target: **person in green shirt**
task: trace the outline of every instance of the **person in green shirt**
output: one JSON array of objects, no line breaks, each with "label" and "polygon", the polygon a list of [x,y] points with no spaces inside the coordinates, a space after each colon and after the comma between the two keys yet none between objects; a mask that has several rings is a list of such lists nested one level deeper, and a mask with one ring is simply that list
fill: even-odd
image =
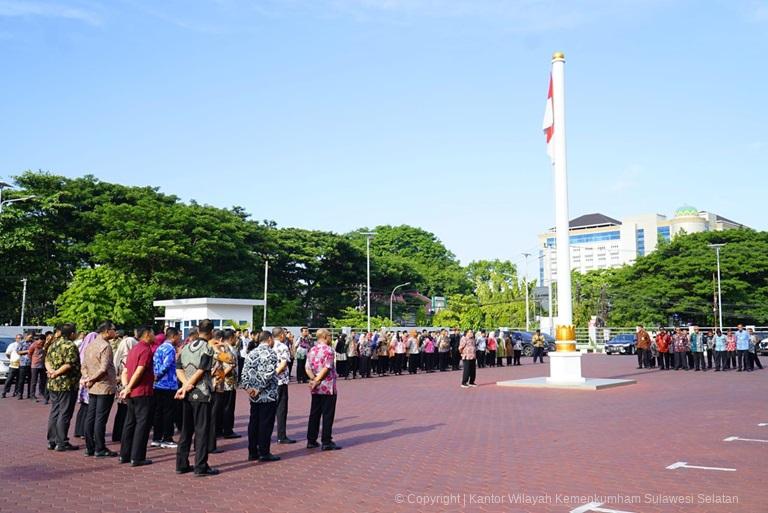
[{"label": "person in green shirt", "polygon": [[47,436],[49,450],[66,451],[79,449],[78,447],[69,443],[68,432],[77,397],[79,382],[81,377],[79,352],[74,343],[77,333],[75,324],[67,323],[61,326],[60,335],[50,346],[46,353],[45,364],[48,380],[47,387],[49,392],[51,407],[49,418]]}]

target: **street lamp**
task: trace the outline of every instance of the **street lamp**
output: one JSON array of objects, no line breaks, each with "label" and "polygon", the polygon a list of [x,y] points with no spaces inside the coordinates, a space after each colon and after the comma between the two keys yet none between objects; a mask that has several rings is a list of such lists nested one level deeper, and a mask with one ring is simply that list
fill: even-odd
[{"label": "street lamp", "polygon": [[411,282],[407,282],[396,286],[392,291],[390,299],[390,314],[389,318],[391,322],[393,319],[393,301],[395,292],[398,288],[410,285]]},{"label": "street lamp", "polygon": [[709,248],[715,249],[716,254],[717,268],[717,276],[718,298],[719,327],[722,333],[723,327],[722,300],[721,291],[721,282],[720,259],[720,249],[725,246],[724,242],[719,244],[708,244]]},{"label": "street lamp", "polygon": [[370,244],[371,238],[375,236],[376,232],[369,232],[360,232],[360,234],[366,236],[367,262],[367,332],[370,333],[371,331],[371,284],[370,261]]},{"label": "street lamp", "polygon": [[524,281],[525,289],[525,297],[526,319],[526,331],[530,331],[529,301],[528,284],[527,280],[528,272],[528,257],[532,255],[526,252],[521,254],[524,256],[525,262],[525,277]]},{"label": "street lamp", "polygon": [[5,182],[0,182],[0,213],[2,213],[3,207],[5,205],[29,200],[35,198],[34,194],[29,196],[7,200],[2,200],[2,194],[4,189],[9,188],[13,188],[12,185]]}]

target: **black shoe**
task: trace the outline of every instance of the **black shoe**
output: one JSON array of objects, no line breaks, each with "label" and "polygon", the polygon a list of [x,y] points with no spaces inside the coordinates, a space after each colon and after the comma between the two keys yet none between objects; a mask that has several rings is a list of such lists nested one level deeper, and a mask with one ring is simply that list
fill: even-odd
[{"label": "black shoe", "polygon": [[106,449],[108,450],[98,451],[95,453],[95,457],[99,458],[110,457],[117,457],[119,453]]},{"label": "black shoe", "polygon": [[308,448],[306,449],[313,449],[321,446],[316,442],[308,442],[306,447]]},{"label": "black shoe", "polygon": [[247,459],[249,461],[257,461],[259,460],[259,456],[257,455],[249,455]]},{"label": "black shoe", "polygon": [[79,449],[79,446],[73,445],[68,442],[64,443],[66,444],[62,444],[56,445],[55,450],[61,452],[70,451],[74,451]]},{"label": "black shoe", "polygon": [[48,442],[47,447],[48,450],[55,450],[56,446],[55,442]]},{"label": "black shoe", "polygon": [[223,437],[225,439],[235,439],[240,438],[243,436],[241,434],[235,433],[224,434]]},{"label": "black shoe", "polygon": [[153,463],[152,460],[148,459],[143,459],[145,460],[131,461],[131,467],[137,467],[150,465]]},{"label": "black shoe", "polygon": [[119,464],[125,464],[130,463],[130,459],[121,457],[121,458],[118,459]]},{"label": "black shoe", "polygon": [[264,462],[279,461],[281,458],[278,456],[271,454],[267,454],[267,455],[259,457],[259,461]]},{"label": "black shoe", "polygon": [[293,444],[297,441],[289,438],[286,438],[284,439],[280,439],[278,440],[278,444]]},{"label": "black shoe", "polygon": [[208,467],[208,468],[200,472],[196,471],[194,473],[196,477],[201,477],[214,476],[219,474],[219,470],[214,468]]},{"label": "black shoe", "polygon": [[209,451],[209,454],[216,454],[223,453],[224,451],[223,449],[216,447],[218,448],[212,449],[214,450]]},{"label": "black shoe", "polygon": [[6,393],[2,393],[1,398],[3,399],[7,398],[7,397]]},{"label": "black shoe", "polygon": [[84,455],[87,457],[93,457],[95,453],[94,451],[90,451],[86,449],[84,452]]},{"label": "black shoe", "polygon": [[176,474],[185,474],[189,473],[193,471],[193,467],[189,466],[186,467],[178,469],[180,468],[178,468],[175,470]]},{"label": "black shoe", "polygon": [[328,444],[323,444],[321,450],[325,451],[340,450],[342,449],[342,447],[337,445],[333,442],[332,442]]}]

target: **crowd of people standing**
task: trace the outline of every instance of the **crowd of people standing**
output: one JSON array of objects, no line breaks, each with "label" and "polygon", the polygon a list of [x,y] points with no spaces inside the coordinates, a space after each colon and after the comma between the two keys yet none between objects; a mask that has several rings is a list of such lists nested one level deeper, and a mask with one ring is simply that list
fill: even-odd
[{"label": "crowd of people standing", "polygon": [[[278,443],[291,444],[297,442],[287,437],[288,387],[293,346],[289,332],[280,328],[243,335],[231,329],[214,329],[212,321],[205,319],[184,340],[176,328],[170,327],[156,335],[150,327],[139,328],[130,336],[121,336],[112,322],[106,320],[93,333],[79,334],[72,323],[62,324],[52,333],[23,335],[9,347],[16,361],[22,362],[7,379],[3,394],[5,399],[14,380],[17,387],[15,395],[22,400],[26,384],[28,398],[50,404],[47,435],[47,449],[61,452],[81,450],[69,440],[70,423],[75,415],[74,435],[85,440],[85,457],[118,458],[118,462],[137,467],[153,464],[147,457],[147,446],[176,450],[176,473],[209,476],[219,472],[208,464],[208,454],[220,452],[216,439],[242,437],[234,431],[237,388],[245,389],[249,398],[248,460],[266,462],[280,460],[269,449],[275,422],[278,428]],[[311,399],[307,430],[307,449],[337,450],[341,448],[333,442],[332,432],[336,403],[336,368],[330,330],[320,329],[302,357],[302,382],[309,384]],[[115,401],[117,405],[112,432],[112,442],[120,442],[120,452],[109,450],[106,441],[107,423]],[[194,465],[188,461],[194,440]],[[28,374],[38,379],[33,384],[27,381]],[[26,367],[37,369],[36,373],[28,372]],[[178,432],[178,444],[172,437]]]},{"label": "crowd of people standing", "polygon": [[696,326],[686,328],[678,327],[671,330],[660,328],[654,333],[648,333],[642,325],[637,327],[636,345],[638,368],[657,368],[661,370],[683,370],[706,371],[714,368],[715,372],[734,370],[738,372],[752,372],[763,367],[758,356],[759,340],[753,329],[739,324],[735,330],[709,329],[705,331]]}]

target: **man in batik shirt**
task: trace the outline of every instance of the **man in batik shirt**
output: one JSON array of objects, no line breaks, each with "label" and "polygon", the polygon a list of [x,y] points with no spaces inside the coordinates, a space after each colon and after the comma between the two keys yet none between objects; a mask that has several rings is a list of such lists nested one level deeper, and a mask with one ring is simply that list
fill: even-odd
[{"label": "man in batik shirt", "polygon": [[335,413],[337,398],[336,380],[337,376],[335,367],[334,350],[330,347],[331,341],[331,333],[326,329],[320,329],[317,333],[317,344],[309,350],[306,365],[306,372],[310,380],[309,384],[312,396],[307,435],[307,448],[315,448],[319,445],[317,441],[322,416],[322,450],[338,450],[342,448],[332,441],[332,429]]},{"label": "man in batik shirt", "polygon": [[47,352],[45,362],[48,380],[47,384],[51,406],[48,425],[48,449],[60,451],[77,450],[79,447],[69,443],[68,432],[77,397],[81,375],[79,353],[74,341],[77,334],[75,324],[68,323],[61,326],[60,337],[53,342]]}]

